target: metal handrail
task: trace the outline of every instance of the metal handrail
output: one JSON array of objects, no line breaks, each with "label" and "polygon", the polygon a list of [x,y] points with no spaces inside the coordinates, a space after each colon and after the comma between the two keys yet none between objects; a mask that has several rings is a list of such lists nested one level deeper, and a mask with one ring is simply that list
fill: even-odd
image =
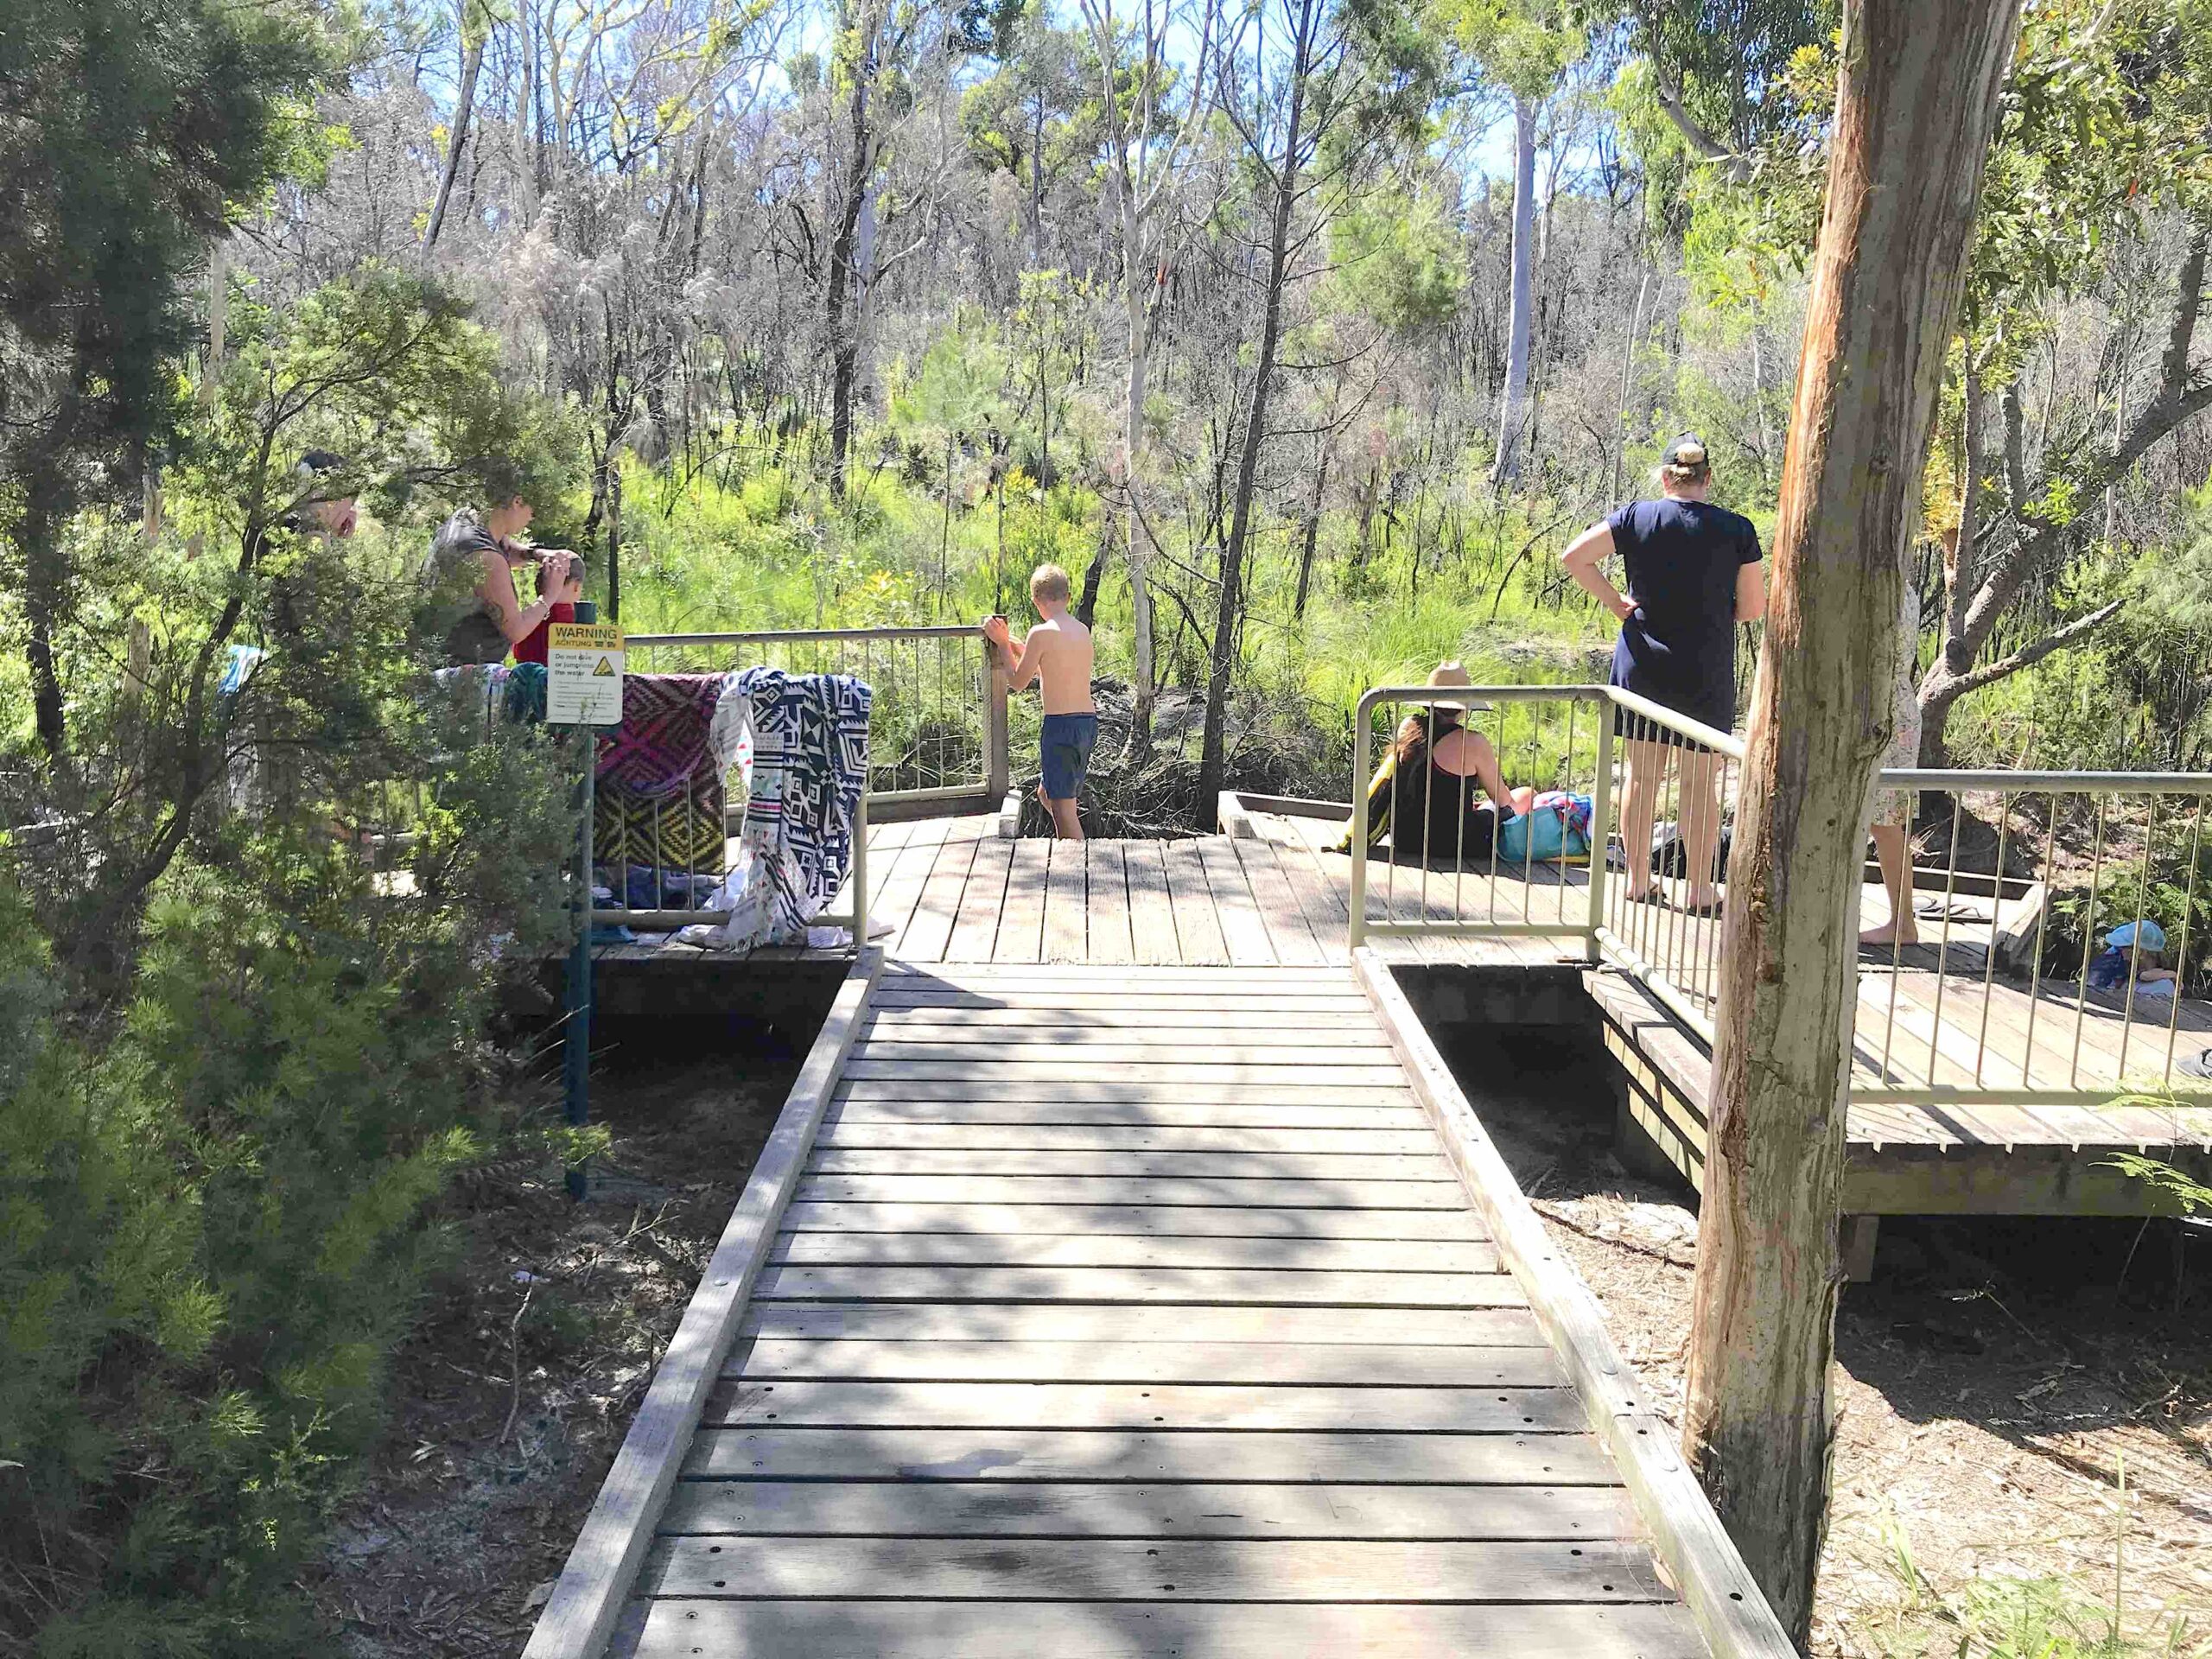
[{"label": "metal handrail", "polygon": [[2111,794],[2202,794],[2212,791],[2212,774],[2170,772],[2012,771],[1999,769],[1884,768],[1878,774],[1878,787],[1955,793],[1974,792],[2032,794],[2051,791]]},{"label": "metal handrail", "polygon": [[[988,654],[981,683],[980,720],[982,758],[976,781],[877,788],[871,779],[868,797],[879,811],[911,816],[954,802],[968,803],[980,810],[995,809],[1007,791],[1010,774],[1007,684],[1002,665],[995,652]],[[625,637],[626,648],[637,651],[715,647],[920,643],[931,640],[986,640],[979,624],[889,625],[866,627],[684,631],[631,633]],[[891,762],[895,779],[898,762]]]},{"label": "metal handrail", "polygon": [[733,632],[686,632],[626,634],[625,646],[677,646],[689,645],[738,645],[757,643],[829,643],[849,639],[895,639],[941,638],[984,638],[978,626],[931,625],[909,626],[893,626],[850,629],[768,630]]},{"label": "metal handrail", "polygon": [[[1855,1027],[1876,1068],[1876,1081],[1854,1084],[1853,1098],[1928,1103],[2027,1099],[2057,1103],[2111,1101],[2147,1088],[2195,1098],[2209,1091],[2177,1087],[2174,1072],[2182,987],[2170,999],[2139,999],[2139,967],[2128,966],[2123,1008],[2096,1004],[2121,1022],[2098,1040],[2118,1045],[2112,1080],[2082,1071],[2097,1045],[2083,1046],[2091,995],[2088,960],[2097,932],[2146,917],[2159,825],[2188,844],[2188,889],[2174,967],[2187,971],[2205,807],[2212,803],[2212,773],[1897,767],[1879,770],[1877,788],[2000,796],[1996,855],[2001,870],[2015,807],[2038,795],[2053,798],[2045,868],[2053,868],[2059,799],[2071,796],[2094,804],[2095,849],[2087,867],[2071,866],[2072,887],[2084,895],[2082,965],[2050,975],[2044,949],[2052,912],[2034,906],[2024,1053],[2016,1061],[1990,1046],[1993,992],[2000,953],[2025,954],[2029,912],[2006,921],[2002,882],[1993,892],[1986,943],[1952,938],[1961,878],[1955,824],[1935,940],[1936,978],[1931,1008],[1899,1007],[1897,969],[1912,966],[1892,950],[1889,1015]],[[1585,938],[1592,956],[1625,970],[1690,1029],[1711,1043],[1722,943],[1717,932],[1630,910],[1606,923],[1604,908],[1607,855],[1614,830],[1613,720],[1599,722],[1587,921],[1579,925],[1562,910],[1558,927],[1498,921],[1494,878],[1488,919],[1460,914],[1404,922],[1368,917],[1373,709],[1385,702],[1463,708],[1542,701],[1599,702],[1706,750],[1725,769],[1713,788],[1726,801],[1726,766],[1743,763],[1745,741],[1617,687],[1588,685],[1432,687],[1376,686],[1360,698],[1355,723],[1350,931],[1355,945],[1366,935],[1481,938],[1543,934]],[[2133,863],[2133,895],[2113,913],[2099,912],[2100,897],[2127,879]],[[2161,1075],[2146,1086],[2130,1064],[2132,1041],[2149,1045],[2140,1059]],[[1970,965],[1947,1016],[1944,997],[1961,950]],[[2060,993],[2040,1050],[2034,1010]],[[2167,815],[2145,798],[2184,797],[2180,814]],[[2140,849],[2111,861],[2125,825]],[[2019,1084],[2007,1087],[2003,1074],[2017,1067]],[[2120,799],[2141,803],[2114,817]]]},{"label": "metal handrail", "polygon": [[1733,733],[1710,727],[1640,695],[1616,686],[1607,685],[1598,688],[1608,701],[1631,714],[1688,738],[1727,758],[1739,761],[1745,758],[1746,750],[1744,740]]}]

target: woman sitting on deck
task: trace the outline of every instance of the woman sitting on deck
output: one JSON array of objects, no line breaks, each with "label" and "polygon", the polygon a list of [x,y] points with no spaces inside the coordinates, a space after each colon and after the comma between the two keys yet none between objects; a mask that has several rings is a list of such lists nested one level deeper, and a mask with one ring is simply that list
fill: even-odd
[{"label": "woman sitting on deck", "polygon": [[[1393,862],[1427,858],[1448,864],[1490,860],[1496,844],[1501,804],[1508,816],[1529,810],[1535,791],[1508,787],[1491,741],[1465,725],[1465,714],[1478,703],[1458,707],[1439,702],[1406,716],[1369,786],[1369,845],[1374,850],[1387,835]],[[1440,664],[1427,678],[1432,688],[1466,687],[1471,683],[1464,665],[1454,660]],[[1349,830],[1339,849],[1350,850]]]}]

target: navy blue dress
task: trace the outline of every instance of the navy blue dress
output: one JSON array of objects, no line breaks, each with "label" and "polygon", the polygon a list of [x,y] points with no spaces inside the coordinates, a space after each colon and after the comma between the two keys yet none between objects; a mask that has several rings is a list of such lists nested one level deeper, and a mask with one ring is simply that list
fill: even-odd
[{"label": "navy blue dress", "polygon": [[[1624,556],[1628,592],[1637,608],[1622,624],[1612,657],[1610,683],[1722,731],[1732,729],[1735,708],[1733,615],[1738,571],[1762,557],[1756,530],[1747,518],[1712,504],[1673,498],[1628,504],[1608,519],[1615,546]],[[1624,728],[1631,735],[1664,736],[1637,729],[1633,720]]]}]

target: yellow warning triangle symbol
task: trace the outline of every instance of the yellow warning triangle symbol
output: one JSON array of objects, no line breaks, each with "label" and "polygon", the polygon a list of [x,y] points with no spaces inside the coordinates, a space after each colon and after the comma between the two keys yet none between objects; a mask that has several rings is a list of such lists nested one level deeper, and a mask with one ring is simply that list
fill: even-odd
[{"label": "yellow warning triangle symbol", "polygon": [[594,677],[612,677],[614,672],[610,658],[602,656],[594,671]]}]

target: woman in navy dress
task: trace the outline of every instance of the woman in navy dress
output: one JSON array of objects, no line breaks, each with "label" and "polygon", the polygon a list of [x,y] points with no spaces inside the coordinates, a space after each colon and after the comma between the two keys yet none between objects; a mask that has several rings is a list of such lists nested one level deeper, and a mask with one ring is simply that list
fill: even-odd
[{"label": "woman in navy dress", "polygon": [[[1610,675],[1611,683],[1720,732],[1732,728],[1735,703],[1733,626],[1764,615],[1766,598],[1757,532],[1748,519],[1709,502],[1713,475],[1704,441],[1687,433],[1669,444],[1656,474],[1659,498],[1630,503],[1577,537],[1561,556],[1569,575],[1621,620]],[[1719,758],[1713,750],[1624,710],[1616,726],[1625,736],[1627,772],[1621,831],[1628,858],[1628,896],[1640,901],[1659,893],[1647,859],[1658,794],[1669,765],[1679,766],[1687,908],[1697,914],[1717,914],[1721,899],[1714,878],[1721,819]],[[1615,551],[1622,556],[1628,591],[1624,594],[1604,573],[1603,562]]]}]

